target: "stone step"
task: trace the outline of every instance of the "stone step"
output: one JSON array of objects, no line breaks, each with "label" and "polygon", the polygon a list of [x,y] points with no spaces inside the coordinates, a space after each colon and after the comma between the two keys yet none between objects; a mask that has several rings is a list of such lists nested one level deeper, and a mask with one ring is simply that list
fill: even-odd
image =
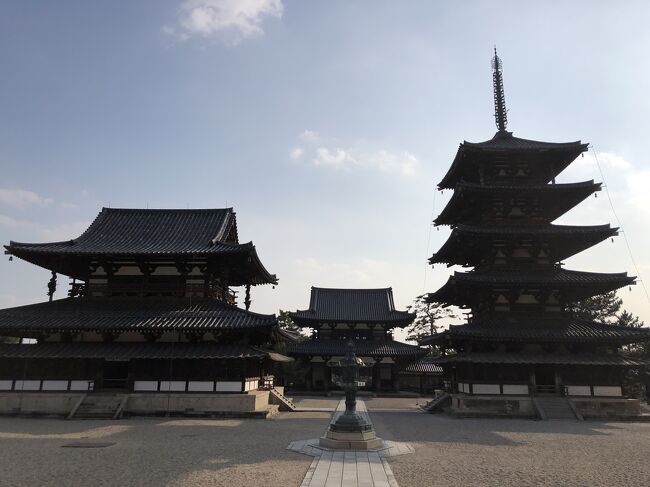
[{"label": "stone step", "polygon": [[540,407],[544,412],[548,420],[549,419],[577,419],[575,413],[569,404],[567,399],[562,397],[538,397],[537,400]]}]

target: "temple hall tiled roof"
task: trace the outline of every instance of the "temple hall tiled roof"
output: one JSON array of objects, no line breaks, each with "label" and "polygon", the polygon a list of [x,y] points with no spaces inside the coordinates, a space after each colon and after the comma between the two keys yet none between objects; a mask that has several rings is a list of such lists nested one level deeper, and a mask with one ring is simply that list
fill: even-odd
[{"label": "temple hall tiled roof", "polygon": [[564,353],[533,354],[525,353],[468,353],[464,354],[452,355],[435,359],[435,362],[442,365],[456,363],[497,364],[508,364],[512,365],[525,364],[548,365],[591,365],[595,366],[600,365],[634,367],[647,365],[648,362],[627,357],[623,355],[587,353],[576,354]]},{"label": "temple hall tiled roof", "polygon": [[236,216],[232,208],[218,209],[129,209],[103,208],[94,221],[82,235],[72,240],[47,243],[24,243],[11,241],[6,247],[8,253],[33,263],[76,278],[85,279],[89,260],[94,259],[124,257],[141,257],[149,259],[172,259],[178,256],[197,259],[216,258],[227,256],[241,256],[241,265],[251,268],[251,284],[277,283],[276,277],[268,273],[259,260],[254,245],[250,242],[242,244],[238,243]]},{"label": "temple hall tiled roof", "polygon": [[270,352],[243,345],[224,345],[213,343],[168,343],[162,342],[146,343],[74,342],[47,342],[36,344],[0,344],[0,358],[22,358],[45,359],[59,358],[63,359],[86,358],[92,358],[109,360],[190,358],[195,359],[212,359],[269,358],[276,361],[286,361],[290,359],[274,352]]},{"label": "temple hall tiled roof", "polygon": [[372,323],[384,323],[396,326],[405,326],[412,322],[415,317],[412,313],[395,310],[392,288],[366,289],[337,289],[312,287],[311,292],[310,306],[308,310],[300,310],[290,314],[293,320],[301,326],[310,326],[316,322],[349,322]]},{"label": "temple hall tiled roof", "polygon": [[441,375],[443,371],[442,367],[436,363],[433,363],[430,358],[426,357],[414,362],[404,369],[400,371],[400,374],[420,374]]},{"label": "temple hall tiled roof", "polygon": [[620,344],[644,341],[650,341],[650,328],[638,328],[598,323],[580,320],[559,320],[548,319],[536,321],[530,320],[513,322],[501,321],[483,321],[461,325],[451,325],[448,330],[420,340],[420,345],[428,345],[448,341],[468,339],[472,340],[538,342],[614,342]]},{"label": "temple hall tiled roof", "polygon": [[[238,244],[236,237],[236,217],[232,208],[220,209],[127,209],[103,208],[94,221],[82,235],[75,239],[59,242],[39,244],[11,242],[7,249],[26,250],[34,252],[72,254],[90,254],[94,255],[107,254],[115,255],[126,254],[131,255],[188,253],[189,254],[208,254],[239,251],[242,245]],[[242,246],[250,247],[250,243]]]},{"label": "temple hall tiled roof", "polygon": [[[372,340],[355,340],[355,353],[359,356],[385,357],[398,356],[415,356],[427,354],[428,350],[412,345],[392,340]],[[342,339],[314,339],[288,345],[288,353],[292,355],[325,356],[344,356],[347,350],[347,341]]]},{"label": "temple hall tiled roof", "polygon": [[249,312],[216,300],[199,298],[113,297],[87,298],[71,298],[5,309],[0,310],[0,334],[9,335],[15,331],[37,332],[42,331],[106,331],[110,330],[153,331],[177,330],[192,331],[229,330],[271,328],[276,325],[275,315],[265,315]]}]

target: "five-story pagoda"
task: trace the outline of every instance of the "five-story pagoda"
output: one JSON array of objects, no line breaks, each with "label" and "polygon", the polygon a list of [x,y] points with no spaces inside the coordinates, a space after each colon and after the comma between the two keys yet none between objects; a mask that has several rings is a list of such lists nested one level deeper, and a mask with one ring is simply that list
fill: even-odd
[{"label": "five-story pagoda", "polygon": [[436,344],[452,353],[440,359],[453,394],[452,408],[459,413],[483,413],[534,415],[539,413],[539,404],[530,398],[540,394],[576,396],[575,404],[590,411],[631,412],[636,403],[622,399],[623,375],[628,368],[641,365],[618,352],[621,345],[649,339],[648,331],[575,320],[567,310],[570,303],[633,284],[636,280],[625,273],[606,274],[563,269],[563,260],[617,234],[617,229],[608,225],[590,226],[557,225],[552,222],[601,188],[601,184],[590,181],[557,185],[554,178],[588,147],[579,141],[566,143],[550,143],[518,138],[506,130],[507,121],[500,60],[495,51],[493,73],[496,122],[499,130],[492,139],[482,143],[462,143],[450,169],[439,184],[439,189],[453,189],[455,193],[433,224],[450,226],[453,232],[440,250],[430,258],[430,263],[474,267],[470,272],[455,272],[444,286],[427,297],[430,301],[470,309],[468,323],[421,340],[421,344]]}]

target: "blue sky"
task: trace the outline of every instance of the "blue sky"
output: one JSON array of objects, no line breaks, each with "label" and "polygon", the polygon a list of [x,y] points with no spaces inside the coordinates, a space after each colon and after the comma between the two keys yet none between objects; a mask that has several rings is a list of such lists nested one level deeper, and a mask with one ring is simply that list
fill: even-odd
[{"label": "blue sky", "polygon": [[[265,265],[280,278],[280,286],[254,289],[254,310],[266,312],[307,307],[310,285],[364,287],[394,286],[398,306],[407,306],[415,295],[438,288],[452,271],[446,268],[426,269],[426,258],[446,240],[448,229],[430,230],[430,221],[450,195],[433,191],[451,162],[460,141],[483,141],[494,134],[490,60],[495,43],[503,60],[509,127],[517,136],[551,141],[584,140],[595,145],[610,194],[642,276],[650,274],[648,226],[650,222],[650,163],[647,158],[650,70],[647,2],[472,2],[249,0],[160,0],[133,2],[1,2],[0,11],[0,241],[44,241],[77,237],[102,207],[236,207],[241,240],[253,240]],[[43,300],[49,273],[24,262],[0,260],[0,307]],[[566,267],[602,272],[635,271],[621,236],[569,260]],[[562,223],[616,223],[604,191],[561,219]],[[650,322],[650,306],[641,285],[620,292],[628,308]],[[591,153],[578,161],[560,180],[602,179]]]}]

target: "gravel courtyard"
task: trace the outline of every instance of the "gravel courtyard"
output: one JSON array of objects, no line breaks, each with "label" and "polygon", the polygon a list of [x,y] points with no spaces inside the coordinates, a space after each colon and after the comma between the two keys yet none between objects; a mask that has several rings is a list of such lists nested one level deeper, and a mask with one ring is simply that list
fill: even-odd
[{"label": "gravel courtyard", "polygon": [[[127,486],[131,485],[182,486],[299,486],[313,459],[284,450],[290,441],[318,437],[324,430],[330,417],[328,412],[283,413],[271,420],[146,419],[142,418],[113,421],[70,421],[43,419],[0,418],[0,484],[11,486]],[[650,423],[615,423],[507,420],[456,420],[444,416],[418,413],[415,399],[372,399],[366,401],[379,436],[408,442],[416,448],[414,454],[390,458],[390,464],[400,487],[430,485],[487,486],[647,486],[650,475]],[[299,407],[334,407],[338,399],[297,399]],[[89,444],[106,447],[78,448]]]}]

